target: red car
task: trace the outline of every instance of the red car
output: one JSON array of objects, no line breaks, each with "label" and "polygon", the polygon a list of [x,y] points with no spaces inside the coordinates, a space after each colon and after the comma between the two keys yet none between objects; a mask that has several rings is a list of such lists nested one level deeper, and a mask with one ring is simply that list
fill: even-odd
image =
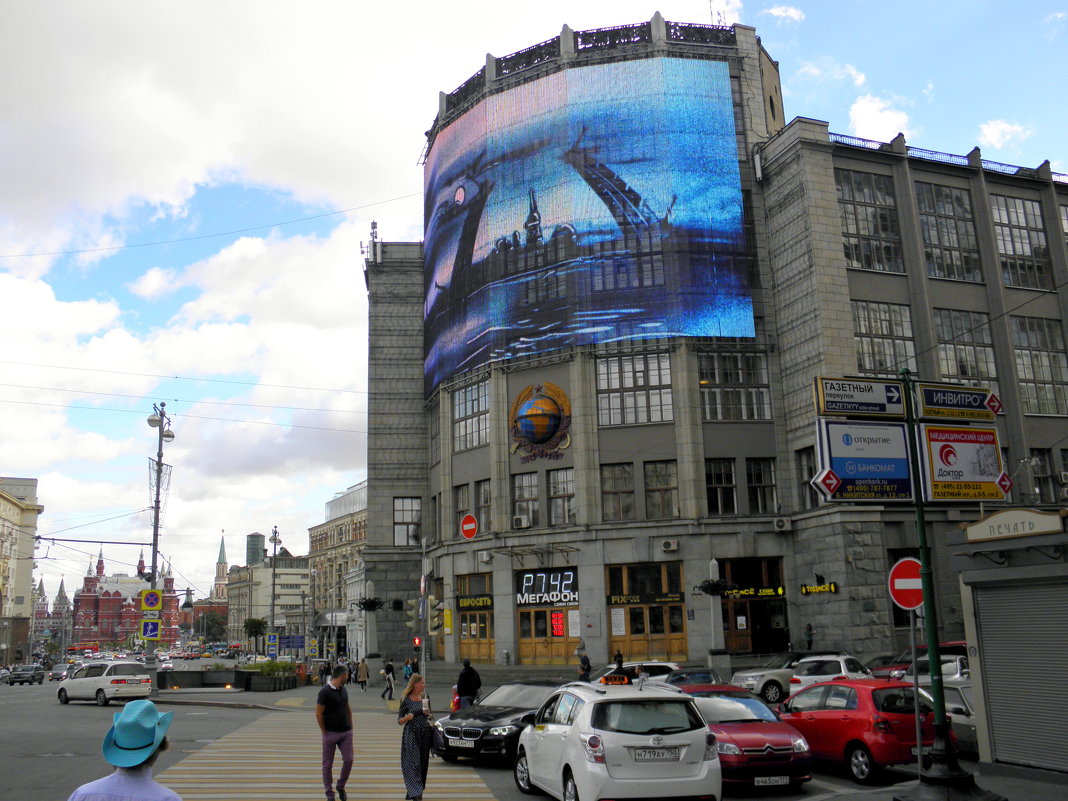
[{"label": "red car", "polygon": [[[808,741],[814,758],[842,762],[846,764],[853,779],[861,783],[869,783],[883,766],[915,762],[917,757],[913,687],[905,682],[875,679],[831,681],[813,685],[793,695],[779,706],[780,718],[797,729]],[[920,694],[922,746],[926,753],[934,741],[934,714],[928,699]]]},{"label": "red car", "polygon": [[811,755],[807,741],[796,729],[780,720],[761,698],[748,691],[733,685],[680,685],[681,690],[695,697],[697,706],[712,732],[716,735],[723,783],[750,786],[797,786],[811,779]]},{"label": "red car", "polygon": [[[870,669],[874,678],[901,679],[912,663],[911,648],[907,648],[890,663]],[[964,640],[939,643],[939,650],[941,655],[967,655],[967,644]],[[927,643],[917,643],[916,653],[918,658],[925,658],[927,650]]]}]

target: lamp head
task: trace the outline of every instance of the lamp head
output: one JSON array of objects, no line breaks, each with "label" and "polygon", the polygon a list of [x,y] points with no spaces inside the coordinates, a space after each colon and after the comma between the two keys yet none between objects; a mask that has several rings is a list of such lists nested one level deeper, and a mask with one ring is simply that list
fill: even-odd
[{"label": "lamp head", "polygon": [[147,422],[150,427],[156,428],[161,425],[161,417],[157,414],[153,414],[147,418]]},{"label": "lamp head", "polygon": [[170,442],[174,440],[175,436],[172,430],[168,428],[162,431],[162,439],[166,442]]}]

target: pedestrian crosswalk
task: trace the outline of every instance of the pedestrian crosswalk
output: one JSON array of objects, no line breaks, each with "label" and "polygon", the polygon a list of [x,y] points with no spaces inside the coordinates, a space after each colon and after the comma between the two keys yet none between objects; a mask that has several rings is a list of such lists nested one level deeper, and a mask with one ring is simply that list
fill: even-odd
[{"label": "pedestrian crosswalk", "polygon": [[[320,769],[321,751],[319,731],[310,713],[280,712],[268,714],[200,749],[154,778],[183,797],[183,801],[240,801],[256,799],[284,799],[288,801],[308,801],[325,798]],[[399,801],[406,796],[399,763],[401,729],[394,715],[384,712],[356,713],[355,718],[355,749],[353,770],[346,789],[350,798],[362,801]],[[494,796],[471,765],[431,759],[425,801],[453,800],[493,801]],[[340,769],[340,759],[335,757],[334,771],[335,781]]]}]

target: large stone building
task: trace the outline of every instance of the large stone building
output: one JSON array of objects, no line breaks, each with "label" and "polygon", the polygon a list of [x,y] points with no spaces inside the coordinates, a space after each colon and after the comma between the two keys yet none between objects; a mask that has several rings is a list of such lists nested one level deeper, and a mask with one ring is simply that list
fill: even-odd
[{"label": "large stone building", "polygon": [[[75,643],[95,643],[100,646],[130,646],[139,633],[142,616],[140,602],[141,592],[150,585],[140,576],[149,574],[144,561],[144,554],[140,555],[135,575],[120,573],[106,575],[102,548],[94,566],[90,563],[82,586],[74,592],[72,607],[72,638]],[[158,647],[175,644],[179,639],[179,601],[175,591],[173,574],[168,566],[161,571],[163,603]]]},{"label": "large stone building", "polygon": [[[227,637],[231,643],[242,643],[249,649],[254,645],[245,632],[245,621],[250,618],[268,621],[268,630],[286,634],[286,621],[305,604],[309,586],[309,560],[307,556],[294,556],[284,547],[278,547],[277,554],[266,552],[264,535],[255,532],[246,536],[246,566],[229,566],[226,590],[227,604]],[[270,624],[272,607],[274,611],[274,626]]]},{"label": "large stone building", "polygon": [[308,634],[324,644],[323,653],[356,656],[367,651],[358,644],[364,641],[365,621],[355,602],[347,599],[346,576],[358,567],[366,535],[367,519],[366,482],[361,482],[338,494],[325,504],[325,522],[309,529],[310,595],[308,601],[310,614],[314,615],[308,627]]},{"label": "large stone building", "polygon": [[37,501],[37,479],[0,477],[0,664],[16,663],[30,657],[30,634],[33,605],[32,593],[33,589],[32,577],[37,520],[45,509]]},{"label": "large stone building", "polygon": [[[1063,530],[1043,550],[974,548],[962,558],[944,544],[1006,501],[1057,510],[1068,493],[1068,177],[1043,166],[1022,167],[912,147],[900,136],[885,144],[832,133],[825,122],[784,115],[778,68],[751,28],[675,24],[656,16],[649,23],[590,31],[571,31],[507,57],[490,57],[473,77],[441,99],[427,145],[425,242],[373,242],[365,266],[369,303],[368,540],[350,594],[383,598],[367,648],[395,656],[411,648],[403,607],[424,574],[445,608],[443,632],[433,643],[447,659],[565,663],[582,647],[599,663],[619,649],[628,657],[727,662],[730,655],[800,647],[808,623],[817,649],[881,652],[906,645],[908,619],[887,596],[887,571],[899,558],[919,552],[912,503],[828,503],[809,484],[821,468],[813,385],[817,376],[895,378],[904,367],[923,381],[991,387],[1004,404],[995,421],[1003,469],[1016,487],[994,503],[934,501],[926,506],[942,640],[977,632],[975,659],[1005,650],[996,629],[980,625],[983,593],[971,587],[962,605],[961,580],[1014,582],[1043,625],[1028,629],[1045,665],[1059,664],[1055,644],[1068,642],[1068,569]],[[1019,687],[998,671],[1009,663],[982,667],[989,686],[1020,699]],[[981,570],[985,558],[1016,567],[993,574]]]}]

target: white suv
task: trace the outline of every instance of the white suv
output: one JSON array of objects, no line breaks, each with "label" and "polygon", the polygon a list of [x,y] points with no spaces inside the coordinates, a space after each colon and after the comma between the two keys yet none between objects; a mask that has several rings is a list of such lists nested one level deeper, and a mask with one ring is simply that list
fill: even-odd
[{"label": "white suv", "polygon": [[60,704],[66,704],[71,700],[95,700],[98,705],[105,706],[113,699],[129,700],[139,698],[149,698],[151,691],[151,678],[144,665],[133,661],[122,662],[93,662],[80,668],[59,684],[57,695]]},{"label": "white suv", "polygon": [[691,698],[659,683],[642,682],[628,686],[575,683],[559,688],[537,712],[524,716],[525,729],[520,734],[514,771],[515,782],[520,791],[530,794],[541,790],[562,801],[639,798],[656,798],[663,801],[674,798],[719,800],[722,782],[716,740]]},{"label": "white suv", "polygon": [[860,679],[871,678],[871,673],[861,662],[854,657],[842,654],[807,657],[799,661],[790,682],[791,694],[816,683],[839,679]]}]

